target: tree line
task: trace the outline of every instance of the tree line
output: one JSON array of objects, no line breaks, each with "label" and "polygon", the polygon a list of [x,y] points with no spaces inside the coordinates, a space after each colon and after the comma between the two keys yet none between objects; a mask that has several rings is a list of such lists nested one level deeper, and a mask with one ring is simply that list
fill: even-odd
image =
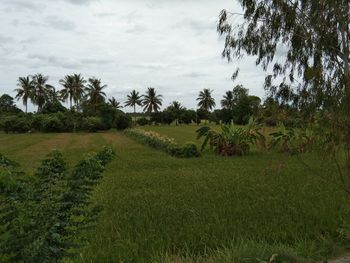
[{"label": "tree line", "polygon": [[[20,132],[31,130],[48,132],[59,131],[57,132],[79,130],[95,131],[116,128],[129,128],[132,124],[132,115],[134,118],[133,122],[140,125],[155,124],[182,124],[199,123],[203,120],[218,123],[235,123],[241,125],[246,124],[252,115],[260,122],[269,125],[276,125],[281,122],[287,125],[299,125],[303,120],[302,112],[292,104],[284,104],[276,99],[271,97],[262,102],[259,97],[250,95],[248,89],[241,85],[237,85],[233,89],[226,92],[219,103],[221,109],[214,109],[217,105],[213,95],[213,90],[205,89],[199,92],[197,99],[197,110],[187,109],[178,101],[174,101],[167,107],[162,110],[163,102],[163,95],[159,94],[155,88],[148,87],[144,95],[134,89],[128,94],[124,103],[118,101],[113,97],[108,99],[105,92],[106,86],[100,79],[94,78],[84,79],[81,74],[67,75],[58,82],[63,87],[58,91],[48,82],[49,78],[41,74],[31,76],[21,77],[18,80],[15,99],[22,101],[25,108],[24,114],[28,114],[32,116],[30,120],[23,118],[19,121],[13,117],[7,116],[22,112],[16,106],[12,97],[6,94],[0,96],[0,114],[3,116],[0,121],[0,126],[3,130]],[[37,113],[28,113],[28,102],[37,105]],[[126,114],[122,111],[123,107],[133,107],[133,114]],[[138,106],[142,108],[142,113],[137,113]],[[69,109],[63,106],[63,102],[69,104]],[[11,127],[17,123],[19,128]]]}]

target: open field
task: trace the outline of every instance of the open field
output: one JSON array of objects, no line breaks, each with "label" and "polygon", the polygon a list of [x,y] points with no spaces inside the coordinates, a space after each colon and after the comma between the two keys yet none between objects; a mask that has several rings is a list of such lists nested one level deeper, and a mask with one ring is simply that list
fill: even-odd
[{"label": "open field", "polygon": [[[104,210],[96,228],[87,233],[88,240],[81,252],[78,261],[85,262],[257,262],[256,258],[268,260],[273,254],[285,255],[287,262],[302,262],[296,256],[306,258],[308,262],[341,254],[347,240],[339,233],[341,229],[349,229],[346,224],[350,215],[349,198],[335,184],[337,179],[326,174],[318,159],[312,156],[304,156],[303,159],[315,169],[314,174],[307,169],[298,157],[272,153],[260,153],[255,151],[248,156],[236,158],[223,158],[207,152],[200,159],[177,159],[138,143],[117,132],[90,134],[34,134],[12,135],[0,134],[0,152],[21,163],[25,170],[32,171],[52,148],[61,150],[70,164],[77,162],[84,154],[98,150],[107,144],[113,145],[117,153],[117,158],[109,165],[102,182],[96,189],[93,202],[103,206]],[[144,128],[154,130],[174,138],[179,142],[195,141],[195,131],[198,126],[159,126]]]}]

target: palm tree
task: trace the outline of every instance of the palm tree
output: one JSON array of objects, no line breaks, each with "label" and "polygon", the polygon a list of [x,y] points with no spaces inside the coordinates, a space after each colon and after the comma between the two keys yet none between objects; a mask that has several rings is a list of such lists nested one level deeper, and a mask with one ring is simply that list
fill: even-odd
[{"label": "palm tree", "polygon": [[82,74],[75,74],[73,75],[74,85],[74,93],[73,100],[76,105],[79,105],[84,95],[85,89],[86,89],[85,84],[86,86],[86,80],[80,75]]},{"label": "palm tree", "polygon": [[70,102],[70,107],[72,110],[72,102],[74,95],[74,79],[72,75],[66,75],[63,80],[62,78],[59,82],[63,87],[63,88],[60,92],[60,98],[64,101],[66,101],[68,98]]},{"label": "palm tree", "polygon": [[181,111],[185,109],[181,104],[181,103],[177,101],[173,101],[167,109],[168,110],[174,113],[176,117],[175,124],[178,125],[179,121],[179,116],[180,118]]},{"label": "palm tree", "polygon": [[226,109],[232,110],[234,106],[234,96],[232,91],[227,91],[222,100],[221,101],[221,106]]},{"label": "palm tree", "polygon": [[208,89],[205,89],[199,93],[199,97],[197,99],[198,103],[198,107],[199,107],[204,110],[209,111],[213,109],[216,105],[215,101],[211,94],[212,92],[212,91]]},{"label": "palm tree", "polygon": [[113,96],[112,99],[109,99],[109,104],[114,108],[118,110],[119,109],[123,108],[123,107],[120,102],[118,102]]},{"label": "palm tree", "polygon": [[29,77],[20,77],[18,80],[17,86],[20,88],[14,90],[17,92],[16,98],[17,100],[22,99],[23,103],[25,106],[25,111],[27,114],[27,109],[28,99],[31,99],[33,96],[34,88],[34,84],[32,79],[28,76]]},{"label": "palm tree", "polygon": [[38,112],[42,112],[41,111],[44,105],[48,100],[49,98],[55,91],[54,87],[48,84],[47,85],[48,77],[46,76],[41,75],[43,74],[37,74],[33,76],[33,80],[34,90],[32,99],[34,104],[38,106]]},{"label": "palm tree", "polygon": [[73,75],[69,75],[65,76],[65,78],[60,80],[60,84],[64,87],[60,92],[60,98],[64,100],[65,102],[68,98],[70,102],[70,108],[72,108],[72,102],[74,101],[75,105],[79,103],[84,93],[85,85],[86,82],[83,77],[79,74],[75,74]]},{"label": "palm tree", "polygon": [[144,98],[142,101],[142,103],[144,107],[144,111],[148,113],[157,112],[160,110],[160,106],[162,106],[162,95],[157,95],[156,92],[154,88],[149,87],[144,96]]},{"label": "palm tree", "polygon": [[136,92],[136,90],[134,90],[128,95],[127,96],[127,101],[125,102],[125,106],[132,107],[133,107],[134,111],[134,120],[136,123],[136,106],[142,106],[142,96],[138,93],[140,92]]},{"label": "palm tree", "polygon": [[106,85],[102,85],[100,79],[92,78],[90,78],[87,86],[86,89],[87,96],[91,104],[96,106],[96,105],[105,101],[106,94],[102,91],[108,86]]},{"label": "palm tree", "polygon": [[138,91],[137,93],[134,89],[128,96],[127,94],[127,100],[125,104],[125,106],[133,107],[134,109],[134,114],[136,114],[136,106],[142,106],[142,96],[138,94],[140,93]]},{"label": "palm tree", "polygon": [[169,109],[175,111],[173,112],[177,112],[183,110],[184,108],[181,104],[181,103],[177,101],[174,101],[170,104]]}]

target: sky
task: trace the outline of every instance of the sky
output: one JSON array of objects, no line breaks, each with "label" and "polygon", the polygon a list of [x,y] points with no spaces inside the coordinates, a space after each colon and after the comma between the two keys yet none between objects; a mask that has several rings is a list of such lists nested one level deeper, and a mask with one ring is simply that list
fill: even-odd
[{"label": "sky", "polygon": [[[0,94],[7,93],[14,97],[18,77],[42,73],[50,78],[48,82],[60,90],[59,80],[68,74],[81,73],[85,78],[94,77],[100,78],[108,86],[105,90],[109,98],[113,96],[119,101],[124,102],[128,93],[134,89],[143,94],[148,87],[154,87],[158,93],[163,95],[163,106],[167,106],[176,99],[188,108],[195,108],[197,96],[200,90],[207,88],[212,90],[218,107],[225,91],[230,90],[237,84],[243,84],[252,94],[263,98],[265,94],[263,87],[265,73],[261,69],[256,67],[254,58],[247,58],[229,63],[220,56],[224,46],[224,39],[218,35],[216,28],[219,14],[223,8],[235,12],[241,12],[236,0],[77,0],[57,0],[53,1],[41,0],[0,0]],[[240,76],[233,82],[231,77],[238,65],[240,68]],[[29,110],[35,110],[34,106],[30,105]],[[23,108],[20,100],[17,104]]]}]

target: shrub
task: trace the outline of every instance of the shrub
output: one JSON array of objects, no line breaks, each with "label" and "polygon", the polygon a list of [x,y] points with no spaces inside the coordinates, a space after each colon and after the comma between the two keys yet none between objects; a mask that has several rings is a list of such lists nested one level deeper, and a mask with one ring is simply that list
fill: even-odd
[{"label": "shrub", "polygon": [[24,133],[29,132],[31,127],[31,123],[30,119],[25,116],[15,115],[11,116],[7,116],[1,119],[0,124],[1,129],[5,131],[7,133],[11,132],[16,133]]},{"label": "shrub", "polygon": [[269,147],[270,149],[274,149],[280,152],[287,153],[291,154],[304,153],[312,149],[314,142],[314,137],[311,130],[304,130],[288,128],[281,124],[280,124],[277,132],[271,133],[271,139]]},{"label": "shrub", "polygon": [[183,146],[179,146],[179,145],[175,143],[174,139],[169,138],[152,131],[145,131],[141,129],[128,129],[124,132],[129,136],[144,144],[148,145],[152,147],[165,152],[172,156],[180,158],[186,158],[199,157],[199,151],[194,143],[189,143]]},{"label": "shrub", "polygon": [[97,117],[85,117],[87,118],[83,118],[82,123],[80,129],[85,131],[92,132],[96,132],[100,130],[103,130],[104,128],[101,118]]},{"label": "shrub", "polygon": [[204,137],[204,139],[201,150],[203,151],[209,143],[211,149],[212,149],[218,154],[224,156],[240,156],[249,153],[251,145],[259,143],[259,145],[265,145],[265,138],[260,132],[260,127],[255,122],[253,118],[250,118],[248,127],[242,128],[238,128],[231,125],[221,125],[221,132],[214,131],[209,127],[203,127],[197,130],[197,139],[200,139]]},{"label": "shrub", "polygon": [[187,158],[196,157],[200,157],[200,153],[195,143],[191,142],[187,142],[187,143],[183,145],[182,150],[182,157]]},{"label": "shrub", "polygon": [[42,131],[47,132],[60,132],[64,131],[64,127],[65,129],[63,122],[55,115],[43,115],[45,116],[41,121],[41,125]]},{"label": "shrub", "polygon": [[94,188],[99,182],[105,165],[114,157],[114,150],[107,148],[94,156],[88,156],[76,165],[72,172],[68,171],[62,154],[56,151],[48,155],[35,174],[35,178],[27,179],[28,175],[18,172],[16,166],[0,155],[0,196],[2,203],[0,214],[1,230],[0,234],[1,262],[63,262],[72,257],[81,240],[79,232],[86,228],[91,227],[95,220],[99,209],[90,205],[89,200]]},{"label": "shrub", "polygon": [[136,121],[138,125],[143,126],[150,124],[150,122],[147,118],[143,117],[138,119],[136,120],[138,121]]},{"label": "shrub", "polygon": [[127,114],[120,112],[122,113],[117,114],[116,117],[115,123],[114,125],[116,129],[120,130],[124,130],[131,127],[132,123],[132,120],[130,116],[126,115]]}]

